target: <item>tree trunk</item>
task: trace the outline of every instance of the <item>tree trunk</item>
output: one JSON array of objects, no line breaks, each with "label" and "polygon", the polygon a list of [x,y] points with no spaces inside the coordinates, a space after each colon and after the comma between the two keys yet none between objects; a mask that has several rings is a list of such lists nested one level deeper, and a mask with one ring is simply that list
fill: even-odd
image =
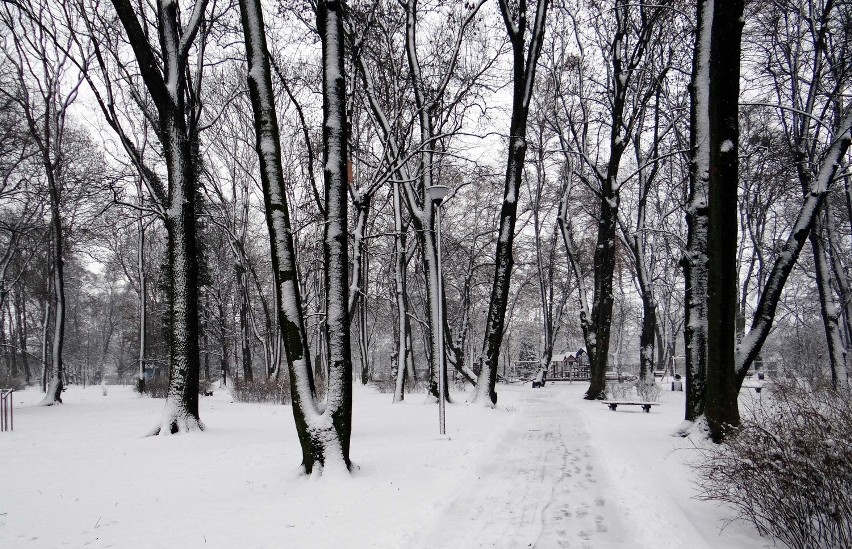
[{"label": "tree trunk", "polygon": [[572,275],[577,285],[580,323],[588,358],[591,363],[596,355],[596,332],[590,322],[591,317],[588,306],[588,293],[585,282],[585,278],[580,268],[576,246],[573,239],[572,226],[569,219],[568,206],[570,199],[571,179],[572,173],[569,165],[566,170],[566,182],[560,202],[560,208],[557,220],[558,227],[566,250],[566,255]]},{"label": "tree trunk", "polygon": [[324,253],[326,297],[326,325],[327,361],[329,368],[326,410],[332,422],[346,467],[350,466],[349,453],[352,405],[352,371],[350,339],[350,322],[347,308],[348,294],[349,268],[347,233],[348,202],[347,189],[347,129],[343,23],[343,3],[336,1],[320,1],[317,11],[317,25],[321,35],[323,54],[323,137],[325,197]]},{"label": "tree trunk", "polygon": [[809,235],[815,266],[815,275],[820,301],[821,314],[825,331],[827,347],[830,362],[832,385],[835,390],[845,392],[848,388],[846,356],[847,351],[842,342],[839,320],[841,311],[834,299],[831,281],[831,272],[826,255],[826,251],[823,236],[823,215],[818,215],[813,228]]},{"label": "tree trunk", "polygon": [[528,114],[534,88],[535,74],[542,46],[549,0],[539,0],[532,29],[528,55],[525,55],[526,9],[525,4],[519,7],[517,19],[510,13],[508,3],[500,2],[500,9],[513,51],[513,86],[512,109],[504,184],[503,203],[501,207],[499,233],[496,249],[494,273],[488,308],[482,352],[482,366],[471,402],[491,407],[497,404],[496,382],[507,307],[510,282],[514,262],[512,252],[517,212],[517,202],[520,191],[527,147],[526,139]]},{"label": "tree trunk", "polygon": [[691,88],[691,98],[689,200],[686,211],[687,231],[687,245],[681,263],[684,271],[685,287],[685,311],[684,330],[686,389],[685,420],[695,421],[704,414],[707,359],[707,288],[708,278],[707,241],[709,221],[708,213],[708,186],[710,165],[709,120],[709,89],[710,39],[713,22],[713,0],[698,0],[697,21]]},{"label": "tree trunk", "polygon": [[[155,52],[130,0],[111,0],[136,58],[139,72],[158,114],[158,135],[165,161],[167,184],[163,184],[154,171],[144,165],[144,160],[128,142],[127,136],[119,130],[125,148],[129,150],[163,220],[166,232],[169,270],[169,384],[164,411],[158,424],[150,431],[149,435],[168,434],[203,429],[198,410],[198,387],[200,374],[197,240],[196,229],[196,201],[200,155],[197,123],[200,106],[189,83],[189,53],[205,18],[207,0],[198,0],[185,27],[181,28],[178,3],[160,0],[157,5],[157,30],[161,52]],[[113,128],[119,128],[108,108],[100,103]],[[194,86],[201,74],[192,74]],[[203,53],[203,43],[197,48]]]},{"label": "tree trunk", "polygon": [[834,218],[832,212],[831,201],[825,201],[826,215],[826,221],[825,225],[827,240],[827,247],[832,268],[831,270],[837,283],[837,290],[840,301],[841,316],[843,320],[843,335],[847,346],[852,344],[852,291],[850,291],[849,281],[840,259],[839,251],[840,245]]},{"label": "tree trunk", "polygon": [[42,323],[42,332],[41,336],[42,342],[41,363],[42,367],[41,384],[41,390],[46,393],[47,389],[48,373],[50,369],[50,361],[51,359],[49,337],[49,330],[51,314],[50,298],[46,296],[43,307],[44,309]]},{"label": "tree trunk", "polygon": [[332,262],[326,272],[327,282],[335,285],[328,289],[329,312],[339,332],[328,335],[330,370],[326,407],[321,413],[317,401],[301,304],[301,299],[281,159],[281,149],[261,6],[257,0],[239,0],[248,62],[248,82],[255,123],[256,149],[258,154],[277,293],[278,314],[290,376],[293,412],[302,451],[302,466],[306,474],[320,474],[325,468],[349,468],[349,442],[351,431],[351,364],[348,341],[346,234],[346,130],[342,27],[342,5],[338,2],[320,2],[317,11],[317,22],[323,44],[324,138],[327,224],[324,244],[325,254]]},{"label": "tree trunk", "polygon": [[600,215],[594,259],[594,296],[591,314],[591,323],[595,328],[595,353],[590,362],[591,382],[584,398],[590,400],[605,398],[605,373],[607,369],[613,302],[613,278],[615,266],[615,245],[617,216],[619,197],[614,190],[611,179],[608,178],[603,190],[600,206]]},{"label": "tree trunk", "polygon": [[736,349],[737,388],[739,388],[771,329],[778,303],[786,281],[796,262],[834,178],[837,170],[852,141],[852,109],[848,105],[835,131],[832,143],[822,157],[822,161],[816,176],[811,178],[812,183],[804,199],[782,250],[777,256],[767,280],[764,292],[760,295],[751,328]]},{"label": "tree trunk", "polygon": [[227,324],[227,317],[225,312],[224,297],[220,295],[218,301],[218,307],[219,329],[221,345],[220,368],[220,381],[223,386],[227,385],[229,373],[228,363],[229,355],[228,335]]},{"label": "tree trunk", "polygon": [[250,325],[248,272],[245,267],[238,263],[236,266],[240,298],[239,313],[240,323],[241,359],[244,382],[249,383],[253,381],[252,355],[251,344],[251,325]]},{"label": "tree trunk", "polygon": [[410,321],[408,317],[408,308],[406,280],[406,237],[402,220],[402,199],[400,189],[401,182],[393,182],[394,238],[394,287],[396,322],[394,331],[396,336],[394,355],[395,386],[393,402],[400,402],[404,400],[407,369],[407,364],[411,357],[410,348],[408,344],[410,340]]},{"label": "tree trunk", "polygon": [[[362,238],[360,257],[356,259],[360,266],[359,273],[361,278],[359,285],[360,289],[357,296],[358,322],[358,344],[361,369],[361,381],[362,385],[366,385],[370,380],[370,366],[368,356],[369,346],[368,327],[367,294],[369,270],[369,263],[366,242]],[[366,217],[366,211],[363,216]]]},{"label": "tree trunk", "polygon": [[27,342],[26,305],[26,298],[24,294],[25,290],[23,284],[19,284],[16,288],[14,293],[16,304],[15,308],[16,314],[17,333],[19,338],[19,347],[21,355],[21,360],[25,378],[25,382],[28,387],[31,382],[31,372],[29,362]]},{"label": "tree trunk", "polygon": [[63,250],[63,234],[62,223],[60,214],[59,185],[49,159],[45,159],[45,169],[49,185],[51,216],[51,230],[53,234],[51,250],[53,296],[54,306],[54,322],[53,339],[51,347],[51,366],[47,378],[47,385],[46,394],[38,405],[47,406],[62,403],[61,394],[64,386],[65,374],[62,355],[64,340],[65,318],[64,267]]},{"label": "tree trunk", "polygon": [[[147,285],[146,274],[144,266],[145,256],[144,250],[145,244],[145,229],[141,213],[140,211],[137,220],[138,237],[137,256],[137,265],[139,281],[139,291],[138,295],[139,311],[139,347],[137,389],[140,394],[144,394],[145,390],[145,370],[146,348],[147,304]],[[140,206],[142,206],[142,188],[141,181],[136,188],[139,195]]]},{"label": "tree trunk", "polygon": [[708,229],[707,356],[705,411],[711,437],[716,442],[723,440],[730,430],[738,426],[740,421],[737,398],[739,386],[736,382],[735,353],[736,339],[738,216],[739,93],[743,0],[724,3],[716,0],[713,7],[714,11],[710,45],[709,86],[709,129],[710,165],[708,189],[709,217]]}]

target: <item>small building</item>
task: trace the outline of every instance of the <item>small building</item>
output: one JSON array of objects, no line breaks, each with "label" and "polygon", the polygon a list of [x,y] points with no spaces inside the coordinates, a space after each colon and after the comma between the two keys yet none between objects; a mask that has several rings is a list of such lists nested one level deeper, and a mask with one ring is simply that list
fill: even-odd
[{"label": "small building", "polygon": [[573,352],[569,352],[555,353],[552,357],[548,370],[548,380],[589,380],[591,376],[585,348],[581,347]]}]

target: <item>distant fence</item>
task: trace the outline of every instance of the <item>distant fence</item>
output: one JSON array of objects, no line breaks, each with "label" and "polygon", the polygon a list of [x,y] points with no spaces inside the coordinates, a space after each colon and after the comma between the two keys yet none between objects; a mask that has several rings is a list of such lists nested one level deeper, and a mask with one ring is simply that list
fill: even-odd
[{"label": "distant fence", "polygon": [[0,389],[0,431],[12,431],[14,427],[13,394],[14,390],[10,389]]}]

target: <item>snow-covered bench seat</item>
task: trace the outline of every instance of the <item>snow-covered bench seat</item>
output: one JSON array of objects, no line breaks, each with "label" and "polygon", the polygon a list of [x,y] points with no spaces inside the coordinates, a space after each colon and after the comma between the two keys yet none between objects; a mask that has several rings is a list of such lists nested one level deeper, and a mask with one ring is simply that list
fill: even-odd
[{"label": "snow-covered bench seat", "polygon": [[609,406],[610,410],[616,411],[617,406],[622,405],[634,405],[641,406],[646,413],[650,412],[651,406],[658,405],[660,404],[657,402],[631,401],[620,401],[606,400],[601,402]]}]

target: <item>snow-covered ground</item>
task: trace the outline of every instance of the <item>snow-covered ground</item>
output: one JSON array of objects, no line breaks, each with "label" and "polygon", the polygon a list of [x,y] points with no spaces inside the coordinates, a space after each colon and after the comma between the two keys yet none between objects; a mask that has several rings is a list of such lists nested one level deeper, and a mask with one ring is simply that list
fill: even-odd
[{"label": "snow-covered ground", "polygon": [[351,548],[561,547],[679,549],[772,547],[746,524],[734,523],[722,530],[727,512],[714,503],[695,500],[687,461],[694,456],[690,441],[670,436],[683,414],[683,393],[666,392],[649,415],[632,406],[613,412],[600,403],[580,400],[585,384],[550,384],[534,391],[529,385],[498,387],[499,407],[491,411],[463,404],[464,392],[447,409],[448,439],[437,436],[437,407],[423,404],[423,395],[410,395],[404,404],[391,405],[389,395],[356,388],[352,456],[357,467],[351,478],[308,479],[298,475],[299,451],[290,407],[233,403],[223,390],[200,401],[205,433],[146,438],[141,435],[156,422],[164,401],[135,396],[128,387],[109,387],[105,397],[100,387],[70,387],[64,394],[65,405],[47,408],[35,407],[41,393],[30,390],[15,394],[15,432],[0,433],[0,548],[94,547]]}]

